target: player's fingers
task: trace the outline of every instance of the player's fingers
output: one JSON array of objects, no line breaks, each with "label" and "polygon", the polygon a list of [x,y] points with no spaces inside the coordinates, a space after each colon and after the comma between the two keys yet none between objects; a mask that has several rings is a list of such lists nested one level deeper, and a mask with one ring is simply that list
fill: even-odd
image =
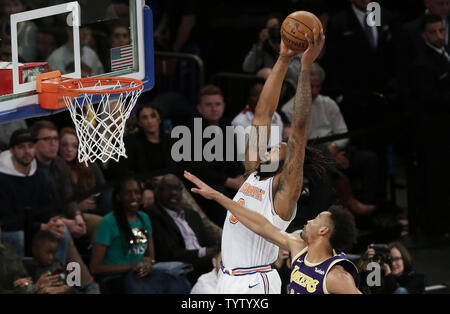
[{"label": "player's fingers", "polygon": [[314,44],[318,44],[319,43],[319,39],[317,29],[315,28],[313,28],[313,36]]},{"label": "player's fingers", "polygon": [[185,170],[185,175],[184,173],[185,178],[189,180],[195,184],[200,187],[202,183],[202,181],[195,176],[190,173],[186,171]]},{"label": "player's fingers", "polygon": [[312,47],[312,41],[309,37],[307,33],[304,33],[304,35],[308,43],[308,48],[311,47]]}]

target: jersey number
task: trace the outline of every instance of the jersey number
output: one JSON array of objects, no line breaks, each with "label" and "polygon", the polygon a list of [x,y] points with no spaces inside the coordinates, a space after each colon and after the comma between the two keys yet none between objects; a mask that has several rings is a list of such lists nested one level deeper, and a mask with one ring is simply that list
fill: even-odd
[{"label": "jersey number", "polygon": [[[238,220],[235,215],[232,215],[230,218],[230,223],[235,224],[239,221]],[[238,203],[243,206],[245,206],[245,200],[241,198],[242,199],[239,199]]]}]

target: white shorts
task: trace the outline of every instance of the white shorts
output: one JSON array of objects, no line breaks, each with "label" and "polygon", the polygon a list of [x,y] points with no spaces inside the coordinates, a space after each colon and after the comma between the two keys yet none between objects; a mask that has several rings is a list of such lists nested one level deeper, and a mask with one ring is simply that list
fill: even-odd
[{"label": "white shorts", "polygon": [[281,294],[281,280],[278,273],[274,268],[270,271],[266,272],[261,272],[245,275],[236,276],[227,274],[220,270],[219,271],[219,278],[216,292],[219,294]]}]

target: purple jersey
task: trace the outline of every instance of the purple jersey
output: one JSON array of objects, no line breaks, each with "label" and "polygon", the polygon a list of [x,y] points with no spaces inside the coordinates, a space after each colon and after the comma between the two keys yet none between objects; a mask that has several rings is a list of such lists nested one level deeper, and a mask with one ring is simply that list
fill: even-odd
[{"label": "purple jersey", "polygon": [[308,248],[306,247],[294,257],[292,265],[289,289],[289,294],[328,294],[326,287],[326,276],[333,266],[339,264],[352,275],[355,281],[355,285],[359,287],[359,277],[357,267],[348,259],[344,253],[333,250],[333,256],[330,258],[320,263],[309,263],[305,258],[307,254]]}]

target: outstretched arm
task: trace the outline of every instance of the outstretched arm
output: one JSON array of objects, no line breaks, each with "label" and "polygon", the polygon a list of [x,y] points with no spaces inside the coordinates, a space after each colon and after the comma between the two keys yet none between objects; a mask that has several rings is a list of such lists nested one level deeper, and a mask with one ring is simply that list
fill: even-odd
[{"label": "outstretched arm", "polygon": [[274,183],[275,195],[274,204],[278,214],[284,220],[290,220],[297,201],[301,194],[303,181],[303,167],[305,155],[305,149],[307,141],[307,134],[311,113],[312,97],[311,93],[310,72],[310,67],[322,50],[325,40],[323,29],[320,33],[314,28],[314,39],[307,38],[309,45],[302,57],[302,68],[297,86],[296,94],[294,100],[294,105],[293,120],[291,126],[292,132],[288,140],[286,158],[282,171],[274,179]]},{"label": "outstretched arm", "polygon": [[292,59],[297,53],[294,51],[286,48],[283,42],[280,43],[280,55],[272,69],[272,70],[265,83],[257,104],[255,111],[252,127],[247,145],[245,157],[245,169],[247,173],[257,168],[260,160],[259,150],[260,148],[259,143],[263,141],[266,147],[270,136],[270,127],[272,118],[277,108],[280,96],[282,85],[290,63]]},{"label": "outstretched arm", "polygon": [[235,202],[207,185],[195,176],[186,171],[185,170],[184,177],[194,183],[198,188],[191,188],[191,192],[199,194],[208,199],[214,200],[231,212],[241,223],[252,231],[261,236],[268,241],[286,250],[297,252],[307,245],[304,242],[298,234],[289,234],[277,228],[273,225],[263,216]]}]

